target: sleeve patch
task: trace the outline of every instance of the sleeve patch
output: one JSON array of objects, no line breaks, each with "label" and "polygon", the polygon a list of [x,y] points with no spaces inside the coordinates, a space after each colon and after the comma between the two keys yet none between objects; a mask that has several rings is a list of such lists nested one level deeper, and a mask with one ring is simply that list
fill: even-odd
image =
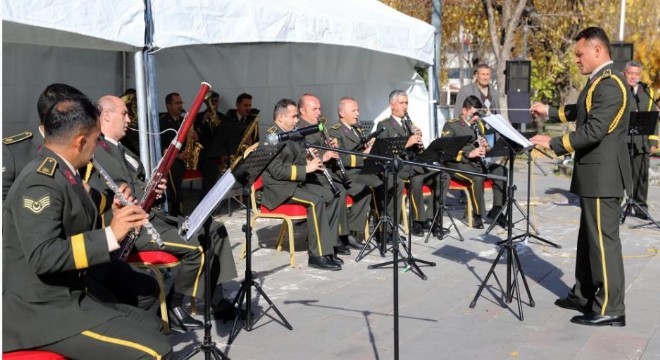
[{"label": "sleeve patch", "polygon": [[50,194],[47,194],[42,197],[38,199],[34,199],[24,196],[23,199],[23,207],[32,213],[37,215],[41,213],[51,205],[51,201]]}]

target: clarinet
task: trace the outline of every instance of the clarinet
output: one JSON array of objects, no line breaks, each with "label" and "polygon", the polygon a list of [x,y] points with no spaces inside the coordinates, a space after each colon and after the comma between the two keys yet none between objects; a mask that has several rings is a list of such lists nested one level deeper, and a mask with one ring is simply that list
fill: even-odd
[{"label": "clarinet", "polygon": [[[405,112],[402,121],[405,124],[408,131],[410,135],[416,134],[416,131],[414,131],[415,128],[407,112]],[[418,154],[424,151],[424,145],[422,144],[417,144],[414,146],[416,149],[416,153]]]},{"label": "clarinet", "polygon": [[[340,171],[341,179],[342,183],[346,186],[349,186],[351,182],[347,175],[346,170],[343,163],[341,159],[341,157],[340,157],[336,159],[336,164],[337,164]],[[329,136],[327,132],[326,126],[322,127],[321,135],[323,139],[325,147],[332,147]]]},{"label": "clarinet", "polygon": [[[133,249],[140,231],[136,230],[131,232],[121,241],[119,249],[112,253],[112,257],[120,260],[125,261]],[[119,187],[116,183],[102,167],[95,158],[91,160],[91,161],[107,185],[115,194],[115,195],[122,205],[126,206],[133,204],[119,191]],[[148,222],[143,226],[151,237],[151,240],[156,242],[160,247],[164,246],[159,234],[150,222]]]},{"label": "clarinet", "polygon": [[[328,181],[332,191],[334,197],[338,197],[340,193],[340,191],[337,186],[333,180],[331,175],[325,166],[322,169],[322,171],[327,180]],[[312,159],[316,159],[317,157],[313,150],[311,148],[307,148],[308,156]]]},{"label": "clarinet", "polygon": [[[474,131],[477,138],[476,143],[480,148],[483,138],[479,124],[477,120],[470,125],[473,130]],[[484,154],[478,158],[478,159],[483,171],[483,173],[488,173],[488,169],[487,162]]]}]

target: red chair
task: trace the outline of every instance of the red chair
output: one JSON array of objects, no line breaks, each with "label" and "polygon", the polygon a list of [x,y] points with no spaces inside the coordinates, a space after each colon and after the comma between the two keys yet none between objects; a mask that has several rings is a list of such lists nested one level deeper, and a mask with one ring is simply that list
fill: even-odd
[{"label": "red chair", "polygon": [[202,180],[202,175],[201,171],[197,170],[186,170],[184,173],[182,180],[182,184],[184,182],[189,182],[190,184],[190,188],[192,189],[193,182]]},{"label": "red chair", "polygon": [[[266,218],[279,219],[283,220],[277,239],[277,251],[281,252],[283,239],[288,234],[289,239],[290,266],[295,268],[295,249],[293,227],[292,220],[301,220],[307,218],[307,210],[305,206],[296,204],[283,204],[271,210],[262,205],[257,206],[256,201],[256,193],[263,188],[262,178],[260,176],[255,182],[252,187],[250,198],[253,214],[251,220],[251,229],[258,218]],[[240,259],[245,258],[246,245],[244,240],[241,252]]]},{"label": "red chair", "polygon": [[[463,191],[467,199],[467,203],[465,217],[467,220],[469,228],[473,226],[473,221],[472,214],[473,213],[472,206],[472,202],[470,201],[470,197],[468,189],[469,184],[465,182],[456,180],[452,178],[450,182],[449,190],[456,190]],[[484,190],[492,190],[493,185],[492,180],[486,179],[484,182]]]},{"label": "red chair", "polygon": [[7,353],[3,353],[2,358],[12,360],[67,360],[67,358],[63,356],[53,352],[41,350],[21,350]]},{"label": "red chair", "polygon": [[127,259],[127,262],[136,267],[146,269],[153,273],[158,283],[160,290],[159,296],[160,306],[160,311],[163,324],[163,333],[168,334],[170,330],[166,301],[165,286],[161,270],[174,267],[179,265],[179,259],[175,256],[169,253],[162,251],[138,251],[130,254]]}]

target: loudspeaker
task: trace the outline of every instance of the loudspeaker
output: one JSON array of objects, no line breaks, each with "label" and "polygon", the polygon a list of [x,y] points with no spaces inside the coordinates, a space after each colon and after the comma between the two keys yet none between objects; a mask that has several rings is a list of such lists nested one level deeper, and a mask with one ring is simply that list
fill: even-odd
[{"label": "loudspeaker", "polygon": [[626,63],[633,60],[634,48],[632,43],[624,43],[618,42],[616,43],[611,43],[611,57],[614,62],[614,67],[618,70],[622,72],[625,68]]},{"label": "loudspeaker", "polygon": [[506,62],[506,93],[517,92],[530,92],[531,64],[531,62],[526,60],[510,60]]},{"label": "loudspeaker", "polygon": [[507,109],[509,121],[512,123],[531,123],[532,121],[530,110],[529,111],[531,100],[530,93],[526,91],[512,91],[507,94]]}]

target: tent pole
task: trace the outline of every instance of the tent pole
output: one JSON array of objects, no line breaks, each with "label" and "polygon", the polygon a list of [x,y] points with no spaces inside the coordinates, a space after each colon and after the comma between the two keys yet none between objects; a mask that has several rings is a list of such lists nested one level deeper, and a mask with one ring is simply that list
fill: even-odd
[{"label": "tent pole", "polygon": [[143,50],[135,51],[134,57],[135,75],[135,81],[137,98],[138,112],[138,129],[140,129],[139,135],[140,159],[145,168],[146,177],[150,179],[151,173],[151,165],[149,147],[149,140],[148,136],[149,128],[147,118],[147,108],[145,80],[143,57]]}]

